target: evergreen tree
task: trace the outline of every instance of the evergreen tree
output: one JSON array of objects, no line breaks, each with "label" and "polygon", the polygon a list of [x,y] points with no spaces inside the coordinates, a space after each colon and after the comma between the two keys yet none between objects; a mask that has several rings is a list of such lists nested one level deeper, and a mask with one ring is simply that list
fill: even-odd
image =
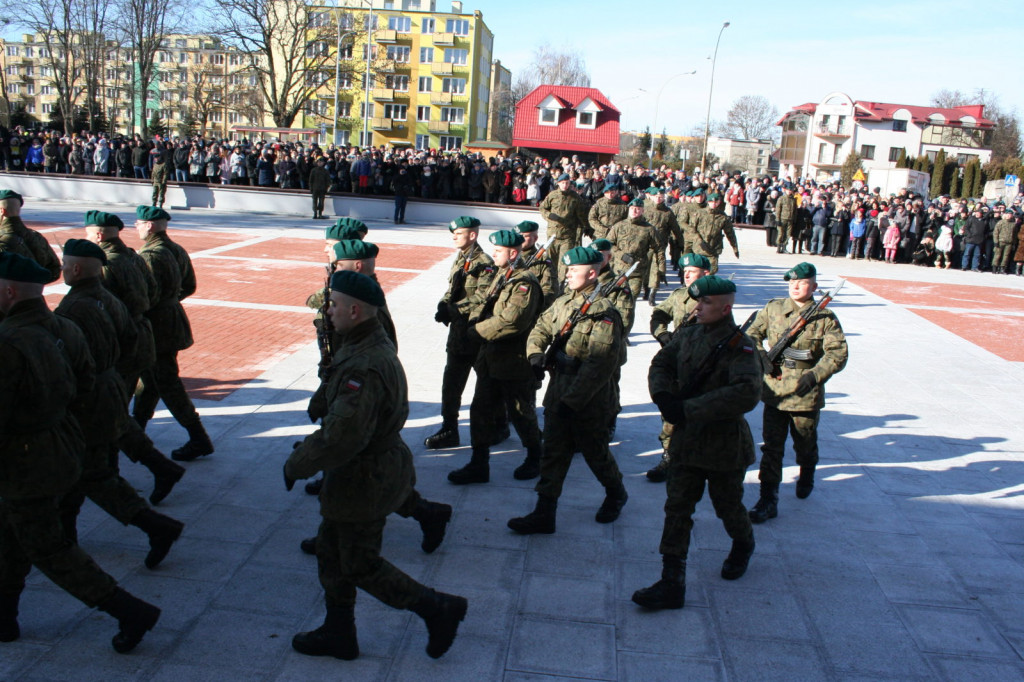
[{"label": "evergreen tree", "polygon": [[959,180],[959,168],[955,158],[950,158],[946,160],[945,171],[943,175],[943,181],[942,192],[953,196],[953,183]]},{"label": "evergreen tree", "polygon": [[973,161],[965,164],[963,175],[961,189],[961,196],[968,197],[975,196],[971,194],[975,183],[975,166]]},{"label": "evergreen tree", "polygon": [[186,110],[182,115],[181,121],[177,126],[177,133],[183,138],[189,139],[197,135],[198,131],[198,122],[190,110]]},{"label": "evergreen tree", "polygon": [[154,137],[158,135],[164,138],[167,136],[167,127],[159,116],[158,111],[154,110],[146,130],[145,133],[150,137]]},{"label": "evergreen tree", "polygon": [[982,170],[980,160],[976,159],[972,162],[975,167],[974,180],[971,193],[971,196],[981,198],[984,192],[985,177]]},{"label": "evergreen tree", "polygon": [[949,193],[952,198],[959,198],[962,196],[961,191],[961,186],[960,169],[955,159],[951,160],[952,170],[950,177],[949,189]]},{"label": "evergreen tree", "polygon": [[858,170],[863,170],[862,157],[855,151],[851,151],[844,162],[841,171],[841,185],[847,188],[851,187],[854,176]]},{"label": "evergreen tree", "polygon": [[905,149],[901,149],[896,164],[896,168],[909,168],[908,159]]},{"label": "evergreen tree", "polygon": [[935,159],[933,172],[931,177],[930,194],[932,197],[936,197],[944,193],[943,188],[944,178],[946,171],[946,155],[944,150],[940,150],[937,154]]},{"label": "evergreen tree", "polygon": [[652,147],[652,138],[650,128],[646,127],[643,133],[638,137],[637,148],[641,153],[646,154]]}]

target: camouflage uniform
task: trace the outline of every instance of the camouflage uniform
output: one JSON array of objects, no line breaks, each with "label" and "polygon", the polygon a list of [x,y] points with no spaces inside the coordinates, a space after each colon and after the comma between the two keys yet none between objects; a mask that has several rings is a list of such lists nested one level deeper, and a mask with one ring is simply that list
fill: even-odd
[{"label": "camouflage uniform", "polygon": [[591,208],[588,215],[588,222],[593,233],[593,239],[606,238],[609,231],[615,224],[627,218],[627,205],[617,198],[608,199],[607,197],[600,197]]},{"label": "camouflage uniform", "polygon": [[797,208],[795,196],[784,194],[777,199],[775,206],[776,221],[778,226],[778,237],[776,245],[780,250],[784,249],[788,240],[792,235],[796,218]]},{"label": "camouflage uniform", "polygon": [[165,200],[166,189],[172,161],[170,159],[170,152],[165,152],[167,160],[161,163],[154,163],[152,170],[152,183],[153,187],[152,194],[152,205],[162,207]]},{"label": "camouflage uniform", "polygon": [[[662,334],[669,334],[673,337],[679,334],[683,328],[695,324],[694,312],[698,301],[690,297],[687,288],[683,287],[672,292],[667,299],[658,304],[652,312],[650,324],[651,334],[664,346],[668,345],[668,339],[663,343]],[[658,438],[668,458],[669,443],[674,427],[669,422],[662,420],[662,428]],[[671,322],[673,332],[668,331]]]},{"label": "camouflage uniform", "polygon": [[581,244],[582,236],[591,230],[587,220],[587,212],[583,199],[573,190],[563,191],[556,188],[546,196],[539,206],[540,215],[547,221],[546,237],[555,237],[548,250],[548,256],[557,268],[557,277],[559,285],[565,280],[565,267],[560,257],[568,250]]},{"label": "camouflage uniform", "polygon": [[[731,538],[743,542],[753,539],[752,527],[742,502],[745,469],[755,461],[752,436],[744,415],[759,403],[762,368],[752,340],[744,336],[738,345],[725,351],[718,359],[715,368],[685,402],[685,421],[673,435],[670,444],[671,459],[665,507],[665,522],[659,552],[664,555],[687,558],[695,506],[703,495],[706,480],[714,508]],[[652,396],[667,392],[677,396],[700,369],[719,343],[733,335],[737,327],[730,316],[717,324],[687,326],[653,358],[649,373],[649,388]]]},{"label": "camouflage uniform", "polygon": [[643,289],[656,288],[658,284],[658,273],[664,269],[664,251],[661,247],[656,229],[641,216],[633,220],[627,219],[619,222],[609,231],[607,239],[613,244],[611,265],[618,272],[625,272],[634,261],[639,261],[640,265],[629,278],[628,285],[635,300]]},{"label": "camouflage uniform", "polygon": [[[698,217],[703,209],[698,204],[687,202],[688,203],[679,202],[672,209],[676,216],[679,227],[682,235],[681,250],[682,255],[693,252],[693,244],[695,240],[695,228]],[[674,261],[678,261],[678,258],[673,258]]]},{"label": "camouflage uniform", "polygon": [[[543,304],[541,310],[547,309],[554,301],[558,297],[559,283],[555,280],[556,270],[546,253],[544,258],[531,264],[528,270],[532,272],[539,282],[543,296]],[[522,250],[520,257],[527,262],[537,251],[537,246],[533,246]]]},{"label": "camouflage uniform", "polygon": [[995,253],[992,263],[992,269],[1001,273],[1005,272],[1011,260],[1014,237],[1015,220],[1011,212],[1006,214],[1003,218],[996,223],[993,232],[993,236],[995,247]]},{"label": "camouflage uniform", "polygon": [[676,216],[673,211],[663,204],[649,203],[645,208],[644,218],[656,229],[661,247],[662,258],[660,259],[659,270],[660,280],[667,283],[667,273],[664,253],[666,248],[671,246],[670,253],[674,256],[673,263],[679,259],[675,254],[679,252],[683,237]]},{"label": "camouflage uniform", "polygon": [[734,250],[738,252],[738,245],[732,221],[719,210],[713,212],[707,210],[702,212],[695,226],[695,240],[693,244],[693,252],[707,257],[711,263],[710,274],[716,274],[718,267],[718,258],[723,249],[723,237],[728,240]]},{"label": "camouflage uniform", "polygon": [[60,261],[45,237],[34,230],[27,227],[19,216],[6,216],[0,223],[0,253],[10,251],[19,255],[29,258],[50,271],[54,281],[58,278],[61,270]]},{"label": "camouflage uniform", "polygon": [[619,314],[623,324],[623,341],[621,348],[619,365],[615,369],[613,377],[613,387],[614,393],[613,406],[610,424],[610,428],[614,431],[617,416],[621,411],[620,391],[619,386],[622,368],[627,362],[628,345],[625,341],[630,333],[635,320],[635,300],[627,284],[620,287],[611,288],[619,276],[610,267],[606,266],[599,272],[598,285],[606,290],[603,297],[611,303]]}]

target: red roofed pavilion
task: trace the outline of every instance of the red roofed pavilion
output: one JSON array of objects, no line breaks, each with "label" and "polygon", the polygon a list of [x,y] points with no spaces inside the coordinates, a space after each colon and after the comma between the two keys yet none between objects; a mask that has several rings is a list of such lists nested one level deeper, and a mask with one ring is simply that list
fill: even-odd
[{"label": "red roofed pavilion", "polygon": [[619,129],[620,113],[600,91],[594,88],[570,86],[540,85],[517,104],[513,134],[513,145],[546,158],[577,155],[584,161],[606,162],[619,152]]}]

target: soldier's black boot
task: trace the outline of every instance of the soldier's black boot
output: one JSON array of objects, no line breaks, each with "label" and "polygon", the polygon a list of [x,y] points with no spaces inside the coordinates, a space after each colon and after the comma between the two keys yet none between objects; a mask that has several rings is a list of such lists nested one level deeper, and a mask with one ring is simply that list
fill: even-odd
[{"label": "soldier's black boot", "polygon": [[454,447],[458,447],[460,443],[458,428],[457,424],[453,424],[443,423],[439,431],[426,438],[423,444],[429,449],[440,449]]},{"label": "soldier's black boot", "polygon": [[542,446],[538,446],[533,448],[528,448],[526,457],[523,463],[513,471],[513,475],[516,480],[530,480],[539,476],[540,472],[540,462],[542,455]]},{"label": "soldier's black boot", "polygon": [[755,548],[755,541],[752,533],[748,539],[744,540],[733,540],[731,551],[722,566],[721,573],[722,578],[728,580],[735,580],[743,576],[746,571],[751,557]]},{"label": "soldier's black boot", "polygon": [[12,642],[16,640],[20,637],[20,628],[17,620],[20,595],[6,595],[0,595],[0,642]]},{"label": "soldier's black boot", "polygon": [[452,516],[452,507],[446,504],[432,502],[421,499],[414,510],[412,516],[420,525],[423,536],[421,548],[425,553],[432,553],[442,542],[445,536],[446,528]]},{"label": "soldier's black boot", "polygon": [[126,653],[134,649],[143,638],[146,632],[153,628],[161,615],[161,609],[137,598],[120,588],[116,588],[114,594],[97,607],[117,619],[119,624],[119,631],[112,639],[113,648],[119,653]]},{"label": "soldier's black boot", "polygon": [[450,648],[456,636],[459,624],[465,617],[468,607],[468,601],[463,597],[441,593],[429,588],[425,588],[418,601],[409,609],[423,619],[428,631],[428,643],[425,650],[431,658],[439,658]]},{"label": "soldier's black boot", "polygon": [[657,465],[646,472],[646,476],[649,481],[657,483],[665,482],[667,480],[670,458],[667,451],[663,451],[661,459]]},{"label": "soldier's black boot", "polygon": [[165,499],[179,480],[184,476],[185,468],[173,462],[155,448],[151,448],[139,456],[138,462],[146,467],[154,476],[154,487],[149,499],[150,503],[155,505]]},{"label": "soldier's black boot", "polygon": [[316,548],[317,536],[312,536],[312,537],[304,539],[300,542],[300,551],[309,555],[316,555]]},{"label": "soldier's black boot", "polygon": [[615,521],[619,517],[620,513],[628,498],[627,492],[620,481],[617,485],[606,489],[606,496],[601,506],[595,516],[595,520],[599,523],[610,523]]},{"label": "soldier's black boot", "polygon": [[141,511],[130,521],[131,525],[139,528],[149,536],[150,550],[146,557],[144,562],[147,568],[154,569],[167,556],[173,544],[180,536],[184,527],[183,523],[147,508]]},{"label": "soldier's black boot", "polygon": [[632,596],[632,601],[640,606],[649,609],[678,609],[683,608],[685,601],[685,562],[681,557],[672,555],[663,555],[663,563],[662,578],[651,586],[636,591]]},{"label": "soldier's black boot", "polygon": [[355,660],[359,654],[356,628],[354,620],[354,606],[328,606],[324,622],[319,628],[311,631],[299,633],[293,637],[292,646],[295,651],[309,656],[330,656],[344,660]]},{"label": "soldier's black boot", "polygon": [[1017,263],[1016,266],[1016,276],[1020,276],[1024,275],[1024,263]]},{"label": "soldier's black boot", "polygon": [[172,459],[179,461],[193,461],[199,457],[208,455],[214,453],[214,447],[209,437],[201,423],[197,422],[194,426],[188,427],[189,439],[184,445],[179,448],[172,451]]},{"label": "soldier's black boot", "polygon": [[448,480],[452,483],[458,485],[477,483],[485,483],[489,482],[489,453],[487,448],[474,447],[472,453],[470,462],[462,468],[452,471],[448,475]]},{"label": "soldier's black boot", "polygon": [[305,492],[310,495],[318,496],[322,488],[325,479],[322,476],[306,483],[304,487]]},{"label": "soldier's black boot", "polygon": [[800,474],[796,486],[796,497],[800,499],[806,499],[812,492],[814,485],[814,480],[815,466],[800,466]]},{"label": "soldier's black boot", "polygon": [[509,520],[507,524],[510,529],[521,534],[551,534],[555,532],[556,526],[556,518],[557,500],[543,495],[538,495],[537,502],[534,510],[529,514],[523,517],[517,517]]},{"label": "soldier's black boot", "polygon": [[778,513],[778,486],[767,487],[762,486],[761,491],[760,498],[753,508],[747,513],[752,523],[758,524],[777,517]]}]

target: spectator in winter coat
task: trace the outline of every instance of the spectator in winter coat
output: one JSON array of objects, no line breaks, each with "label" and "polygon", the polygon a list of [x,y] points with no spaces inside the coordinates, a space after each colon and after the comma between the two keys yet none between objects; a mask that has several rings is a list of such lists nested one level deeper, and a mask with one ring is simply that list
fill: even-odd
[{"label": "spectator in winter coat", "polygon": [[986,236],[987,226],[986,221],[983,217],[983,213],[980,206],[975,208],[974,212],[964,225],[963,230],[963,254],[960,269],[967,270],[969,266],[972,271],[980,272],[981,258]]},{"label": "spectator in winter coat", "polygon": [[41,139],[35,138],[28,150],[25,159],[25,169],[30,172],[43,172],[44,156]]}]

